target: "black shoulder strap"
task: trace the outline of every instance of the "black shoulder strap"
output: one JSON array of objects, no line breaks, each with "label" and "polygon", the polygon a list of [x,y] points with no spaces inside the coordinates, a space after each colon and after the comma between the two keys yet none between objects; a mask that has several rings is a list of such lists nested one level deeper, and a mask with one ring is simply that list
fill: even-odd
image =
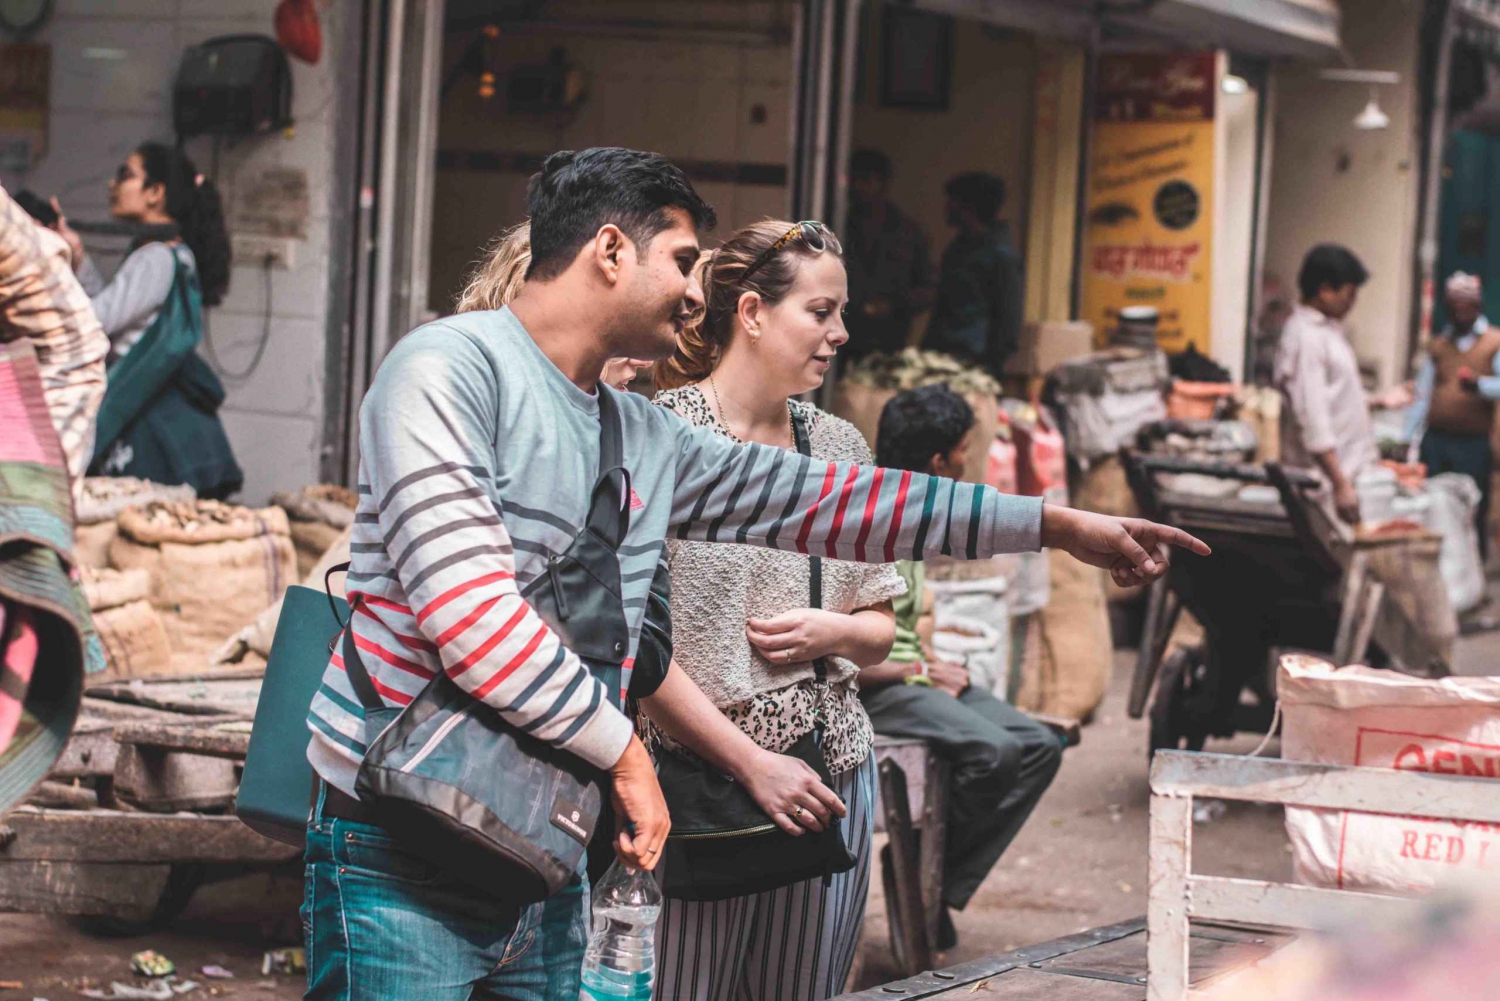
[{"label": "black shoulder strap", "polygon": [[[809,556],[809,608],[822,609],[822,584],[821,557]],[[811,456],[810,438],[805,419],[798,408],[789,404],[792,420],[794,440],[798,452],[805,456]],[[826,658],[818,658],[814,661],[815,679],[820,682],[826,680],[827,674]]]},{"label": "black shoulder strap", "polygon": [[329,567],[325,574],[325,591],[333,617],[342,626],[342,657],[351,687],[367,712],[385,709],[385,705],[363,665],[354,642],[352,620],[344,622],[339,617],[332,593],[330,581],[333,574],[350,570],[350,562],[346,562]]},{"label": "black shoulder strap", "polygon": [[624,467],[623,436],[618,407],[611,390],[601,383],[598,392],[600,412],[600,451],[599,474],[592,495],[587,520],[588,526],[616,550],[623,541],[629,525],[631,488],[630,472]]}]

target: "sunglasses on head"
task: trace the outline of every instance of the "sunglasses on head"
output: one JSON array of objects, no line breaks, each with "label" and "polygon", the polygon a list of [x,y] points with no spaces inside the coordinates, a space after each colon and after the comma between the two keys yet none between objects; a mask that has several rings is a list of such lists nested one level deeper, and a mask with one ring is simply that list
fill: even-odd
[{"label": "sunglasses on head", "polygon": [[840,253],[840,246],[836,237],[822,222],[814,220],[797,222],[791,229],[760,254],[742,276],[741,281],[747,281],[779,251],[793,241],[800,238],[805,245],[816,254],[830,249]]}]

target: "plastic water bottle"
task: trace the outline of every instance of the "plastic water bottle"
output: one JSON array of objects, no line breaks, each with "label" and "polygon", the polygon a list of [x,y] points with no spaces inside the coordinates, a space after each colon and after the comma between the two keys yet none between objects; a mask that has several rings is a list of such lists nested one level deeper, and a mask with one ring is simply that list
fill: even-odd
[{"label": "plastic water bottle", "polygon": [[616,861],[595,889],[592,908],[594,930],[583,961],[580,1001],[648,1001],[652,996],[654,976],[654,927],[661,911],[662,894],[652,874]]}]

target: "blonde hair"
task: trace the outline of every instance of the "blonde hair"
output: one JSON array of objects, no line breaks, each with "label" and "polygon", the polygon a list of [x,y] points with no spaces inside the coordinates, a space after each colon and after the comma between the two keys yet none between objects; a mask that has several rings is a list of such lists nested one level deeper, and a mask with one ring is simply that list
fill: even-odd
[{"label": "blonde hair", "polygon": [[455,308],[455,313],[483,310],[496,310],[508,304],[522,288],[531,260],[530,227],[529,221],[524,221],[500,234],[487,248],[484,258],[471,273],[467,285],[459,296]]},{"label": "blonde hair", "polygon": [[[795,281],[800,261],[819,255],[799,239],[792,239],[766,260],[746,282],[745,274],[767,249],[787,235],[795,224],[780,219],[766,219],[736,231],[716,250],[702,254],[694,270],[704,292],[705,309],[688,322],[671,357],[657,364],[654,377],[658,388],[671,389],[705,380],[715,369],[732,339],[739,301],[746,292],[755,292],[767,306],[776,304],[788,294]],[[837,242],[830,240],[827,253],[840,254]]]}]

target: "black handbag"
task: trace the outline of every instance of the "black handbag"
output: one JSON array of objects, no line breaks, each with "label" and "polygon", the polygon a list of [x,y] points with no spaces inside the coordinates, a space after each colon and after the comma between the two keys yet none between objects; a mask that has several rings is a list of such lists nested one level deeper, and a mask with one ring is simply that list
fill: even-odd
[{"label": "black handbag", "polygon": [[[813,878],[829,879],[854,867],[857,861],[844,842],[841,820],[836,819],[820,833],[808,831],[798,837],[787,834],[769,818],[742,785],[705,763],[692,761],[664,747],[658,747],[658,779],[671,813],[672,827],[664,849],[660,880],[664,894],[673,899],[712,901],[769,891]],[[819,690],[814,729],[802,735],[785,753],[808,763],[829,788],[834,784],[823,753],[824,705],[828,692],[827,662],[821,657],[814,662],[815,678]],[[817,557],[809,558],[809,607],[820,608],[822,600],[821,560]],[[799,453],[811,454],[805,424],[794,415],[794,436]]]},{"label": "black handbag", "polygon": [[[462,689],[441,671],[405,709],[388,708],[375,690],[346,629],[342,653],[350,682],[365,709],[368,746],[355,781],[359,799],[408,848],[511,903],[535,903],[567,885],[577,872],[597,826],[609,816],[606,773],[575,755],[546,743],[505,721],[499,712]],[[630,481],[623,464],[622,430],[610,391],[600,387],[601,466],[586,525],[564,553],[549,558],[546,571],[521,592],[533,609],[604,685],[611,702],[622,707],[621,670],[630,637],[621,594],[618,549],[628,529]]]}]

